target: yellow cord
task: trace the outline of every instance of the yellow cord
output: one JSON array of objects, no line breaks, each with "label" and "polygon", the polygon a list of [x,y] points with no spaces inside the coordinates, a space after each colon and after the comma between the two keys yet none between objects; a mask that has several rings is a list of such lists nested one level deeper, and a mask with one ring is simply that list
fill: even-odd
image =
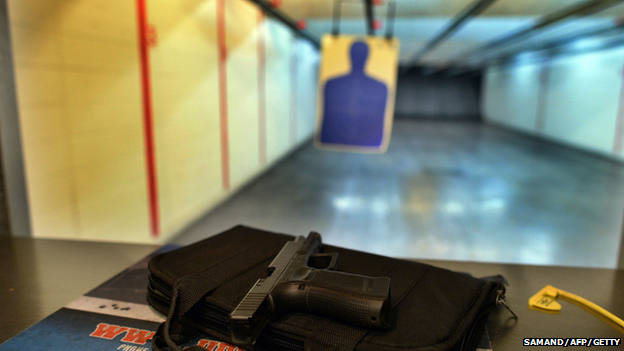
[{"label": "yellow cord", "polygon": [[571,301],[576,302],[589,308],[609,319],[623,328],[624,328],[624,321],[608,311],[601,307],[581,297],[568,292],[564,291],[560,289],[557,289],[558,295],[562,297]]},{"label": "yellow cord", "polygon": [[624,329],[624,321],[601,307],[581,297],[554,287],[547,285],[536,294],[529,299],[529,308],[537,308],[546,311],[556,312],[562,308],[555,300],[558,296],[570,301],[575,302],[592,310],[610,320]]}]

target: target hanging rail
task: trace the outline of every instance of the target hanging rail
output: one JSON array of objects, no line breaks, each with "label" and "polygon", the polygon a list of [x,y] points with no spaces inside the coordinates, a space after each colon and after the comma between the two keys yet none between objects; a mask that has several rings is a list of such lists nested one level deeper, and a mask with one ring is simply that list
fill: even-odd
[{"label": "target hanging rail", "polygon": [[320,49],[320,40],[307,31],[302,29],[298,27],[297,22],[292,19],[265,0],[249,0],[257,5],[269,15],[275,18],[287,26],[291,29],[301,37],[307,40],[313,44],[316,49]]},{"label": "target hanging rail", "polygon": [[[362,4],[362,0],[334,0],[333,16],[332,23],[332,35],[337,36],[340,34],[340,25],[342,13],[342,7],[343,3]],[[373,8],[379,4],[376,0],[364,0],[366,21],[367,35],[374,36],[377,28]],[[387,5],[387,20],[385,37],[389,40],[393,37],[394,31],[394,23],[396,15],[396,8],[397,6],[395,1],[386,1]]]}]

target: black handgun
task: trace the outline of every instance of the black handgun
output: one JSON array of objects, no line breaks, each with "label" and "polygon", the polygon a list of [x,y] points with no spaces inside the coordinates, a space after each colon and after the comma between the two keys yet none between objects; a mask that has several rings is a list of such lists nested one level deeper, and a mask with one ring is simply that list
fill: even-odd
[{"label": "black handgun", "polygon": [[390,324],[390,277],[372,277],[335,271],[338,259],[338,253],[319,254],[322,245],[320,233],[311,232],[306,239],[302,235],[293,241],[287,242],[268,268],[268,278],[259,279],[229,316],[231,336],[234,342],[240,344],[254,344],[263,329],[269,321],[275,320],[288,313],[305,312],[329,317],[361,327],[376,329],[388,328]]}]

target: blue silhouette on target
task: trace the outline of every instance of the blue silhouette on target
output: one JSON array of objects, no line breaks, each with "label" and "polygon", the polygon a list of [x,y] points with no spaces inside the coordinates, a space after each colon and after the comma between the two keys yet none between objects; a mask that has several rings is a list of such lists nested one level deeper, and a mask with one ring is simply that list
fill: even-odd
[{"label": "blue silhouette on target", "polygon": [[371,147],[380,147],[383,139],[384,131],[384,123],[388,91],[388,87],[380,81],[366,76],[364,69],[369,53],[369,46],[363,42],[356,42],[351,46],[350,53],[352,68],[351,73],[327,81],[324,90],[324,111],[320,139],[322,143],[340,144]]}]

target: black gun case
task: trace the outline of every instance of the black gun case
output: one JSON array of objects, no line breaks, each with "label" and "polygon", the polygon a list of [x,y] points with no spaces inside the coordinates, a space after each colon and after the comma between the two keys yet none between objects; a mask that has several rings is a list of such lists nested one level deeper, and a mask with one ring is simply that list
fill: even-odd
[{"label": "black gun case", "polygon": [[[253,347],[238,345],[256,351],[320,350],[403,351],[474,350],[483,332],[489,313],[504,296],[505,289],[501,279],[478,279],[464,273],[459,273],[416,262],[395,259],[323,244],[322,252],[339,254],[338,270],[373,277],[390,276],[391,326],[386,330],[370,330],[313,314],[291,313],[269,323]],[[258,279],[267,276],[267,267],[287,241],[295,240],[293,236],[273,233],[242,226],[238,226],[220,234],[179,249],[155,256],[149,262],[150,273],[147,299],[149,304],[169,318],[159,329],[153,341],[153,350],[168,350],[166,340],[179,345],[195,336],[197,332],[231,343],[228,316]]]}]

